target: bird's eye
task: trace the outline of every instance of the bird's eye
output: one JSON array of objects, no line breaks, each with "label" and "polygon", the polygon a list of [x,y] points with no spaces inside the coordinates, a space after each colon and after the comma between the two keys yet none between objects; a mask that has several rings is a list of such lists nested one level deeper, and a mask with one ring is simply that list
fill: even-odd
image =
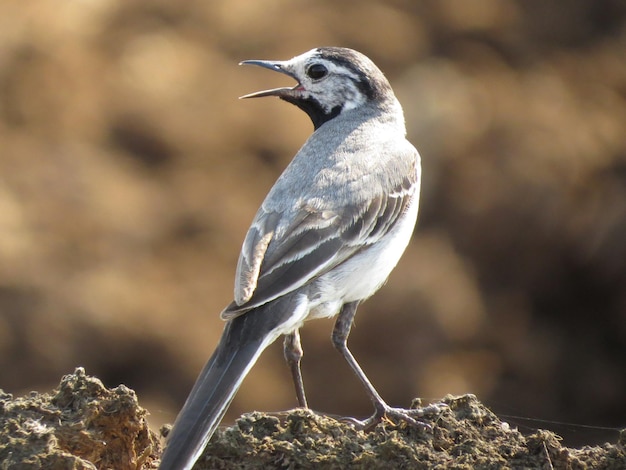
[{"label": "bird's eye", "polygon": [[312,65],[306,70],[306,74],[311,78],[315,80],[320,79],[327,75],[328,71],[328,69],[323,64],[317,63]]}]

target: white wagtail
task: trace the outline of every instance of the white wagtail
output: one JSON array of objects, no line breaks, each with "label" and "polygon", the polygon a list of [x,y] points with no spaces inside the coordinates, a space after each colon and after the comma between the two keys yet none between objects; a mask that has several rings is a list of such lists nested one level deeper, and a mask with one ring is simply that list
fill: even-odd
[{"label": "white wagtail", "polygon": [[300,370],[302,352],[298,330],[306,320],[338,315],[332,335],[333,343],[362,382],[375,407],[375,414],[367,420],[354,422],[359,427],[370,427],[389,414],[416,423],[409,411],[389,407],[373,387],[347,347],[347,339],[359,303],[371,296],[383,285],[409,243],[417,219],[421,170],[418,152],[407,140],[403,112],[386,78],[370,59],[351,49],[324,46],[285,61],[248,60],[240,63],[260,66],[288,75],[297,81],[296,86],[252,93],[241,98],[276,96],[299,107],[312,119],[315,130],[276,182],[259,209],[245,238],[237,267],[233,302],[220,313],[226,324],[218,346],[199,376],[171,432],[160,468],[171,470],[190,469],[203,450],[222,418],[244,378],[263,350],[280,336],[285,335],[285,354],[293,375],[299,406],[307,407]]}]

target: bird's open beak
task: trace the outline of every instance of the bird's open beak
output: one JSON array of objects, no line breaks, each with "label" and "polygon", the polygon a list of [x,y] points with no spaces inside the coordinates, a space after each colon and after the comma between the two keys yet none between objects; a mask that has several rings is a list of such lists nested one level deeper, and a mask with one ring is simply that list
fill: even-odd
[{"label": "bird's open beak", "polygon": [[251,93],[240,97],[240,99],[255,98],[259,97],[272,96],[283,97],[290,94],[294,90],[301,86],[297,77],[291,72],[284,67],[284,62],[278,61],[250,60],[239,62],[239,65],[254,65],[266,68],[289,76],[295,79],[298,83],[293,87],[283,87]]}]

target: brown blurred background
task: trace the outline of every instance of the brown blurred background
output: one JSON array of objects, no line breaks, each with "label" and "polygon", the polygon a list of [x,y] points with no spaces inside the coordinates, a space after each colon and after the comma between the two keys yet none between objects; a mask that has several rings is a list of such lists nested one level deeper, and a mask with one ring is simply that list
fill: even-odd
[{"label": "brown blurred background", "polygon": [[[344,45],[364,52],[385,71],[405,108],[409,137],[422,154],[424,177],[420,220],[412,243],[387,285],[361,308],[349,345],[389,404],[406,406],[415,395],[434,400],[448,393],[471,392],[503,414],[612,427],[626,424],[626,3],[620,0],[344,1],[196,1],[112,0],[23,2],[0,0],[0,388],[16,393],[53,388],[61,376],[80,364],[111,387],[123,382],[137,391],[155,426],[172,420],[221,333],[220,310],[231,301],[234,270],[244,234],[265,193],[313,129],[305,114],[280,100],[237,101],[237,96],[264,88],[291,84],[287,78],[236,64],[246,58],[286,59],[319,45]],[[367,416],[372,410],[368,398],[330,344],[331,320],[310,323],[303,331],[305,381],[312,408],[344,415]],[[237,396],[226,421],[245,411],[287,409],[296,405],[280,342],[266,351]],[[513,419],[514,424],[555,429],[573,444],[615,439],[616,432]]]}]

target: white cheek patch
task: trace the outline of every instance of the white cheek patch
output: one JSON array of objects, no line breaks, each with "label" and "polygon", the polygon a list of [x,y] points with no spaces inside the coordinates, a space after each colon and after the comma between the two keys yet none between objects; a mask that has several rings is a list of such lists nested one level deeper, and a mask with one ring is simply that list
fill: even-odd
[{"label": "white cheek patch", "polygon": [[344,77],[334,75],[314,89],[310,91],[309,95],[313,96],[323,109],[328,113],[338,106],[344,110],[348,110],[356,108],[365,103],[366,98],[352,80],[348,80]]},{"label": "white cheek patch", "polygon": [[343,110],[349,110],[361,106],[366,100],[366,98],[355,84],[360,80],[360,76],[350,69],[331,62],[324,61],[324,65],[329,69],[329,80],[334,81],[334,86],[326,87],[335,90],[333,94],[328,93],[327,97],[328,101],[324,104],[327,112],[338,105],[342,105]]},{"label": "white cheek patch", "polygon": [[[315,100],[325,113],[329,114],[338,107],[347,110],[355,109],[365,103],[366,98],[356,84],[361,80],[359,75],[351,69],[328,60],[321,59],[317,54],[317,50],[313,49],[307,53],[289,60],[291,69],[295,71],[297,75],[302,77],[301,86],[298,90],[303,98],[309,98]],[[328,75],[322,80],[313,80],[306,76],[306,70],[313,63],[323,64],[328,70]]]},{"label": "white cheek patch", "polygon": [[327,61],[322,61],[324,65],[328,68],[328,75],[325,79],[318,81],[314,81],[309,84],[306,91],[306,95],[316,100],[326,113],[330,113],[338,106],[344,110],[353,109],[358,107],[365,103],[366,98],[356,84],[360,77],[351,70]]},{"label": "white cheek patch", "polygon": [[353,109],[358,107],[365,103],[366,98],[353,82],[350,82],[347,87],[345,96],[346,96],[344,108],[342,109],[346,110]]}]

